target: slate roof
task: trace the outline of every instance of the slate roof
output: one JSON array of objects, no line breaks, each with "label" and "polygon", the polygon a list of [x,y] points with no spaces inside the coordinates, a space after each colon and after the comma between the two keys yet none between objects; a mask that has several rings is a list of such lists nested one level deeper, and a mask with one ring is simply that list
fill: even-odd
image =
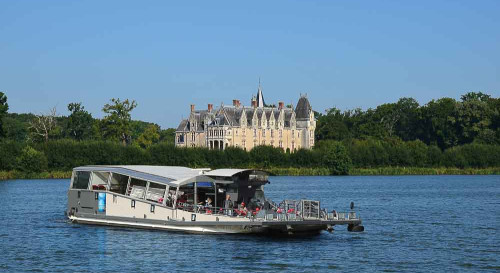
[{"label": "slate roof", "polygon": [[182,119],[177,129],[177,131],[186,131],[187,129],[188,120],[186,119],[183,120]]},{"label": "slate roof", "polygon": [[308,100],[307,97],[303,96],[302,95],[298,102],[295,111],[296,115],[296,119],[299,120],[305,119],[309,119],[309,111],[312,110],[312,109]]},{"label": "slate roof", "polygon": [[[242,106],[227,106],[221,105],[217,111],[209,112],[206,110],[198,110],[193,112],[189,118],[181,121],[176,131],[190,131],[190,121],[193,117],[198,125],[197,131],[204,131],[206,126],[239,126],[242,114],[246,114],[247,126],[252,126],[252,121],[254,112],[257,111],[257,117],[259,121],[264,117],[268,122],[273,114],[276,121],[280,118],[280,109],[273,107],[259,107],[255,108],[251,107],[246,108]],[[291,127],[291,121],[294,111],[296,120],[308,120],[310,111],[313,110],[306,96],[301,96],[295,109],[291,108],[284,108],[284,127]],[[262,92],[259,87],[258,97],[262,98],[262,104],[263,100]],[[207,117],[211,121],[207,124],[205,124],[205,120]]]}]

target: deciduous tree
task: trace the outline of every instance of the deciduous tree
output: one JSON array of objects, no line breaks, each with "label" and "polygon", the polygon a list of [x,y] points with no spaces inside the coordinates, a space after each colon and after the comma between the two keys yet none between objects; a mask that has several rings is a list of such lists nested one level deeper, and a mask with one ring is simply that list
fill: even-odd
[{"label": "deciduous tree", "polygon": [[115,99],[111,99],[112,104],[107,104],[103,107],[102,111],[108,115],[103,118],[101,124],[101,128],[104,138],[113,140],[117,140],[121,141],[123,145],[130,143],[130,135],[131,137],[130,128],[131,115],[130,113],[137,105],[136,100],[130,101],[127,99],[122,102],[120,99]]},{"label": "deciduous tree", "polygon": [[85,110],[81,103],[68,103],[68,109],[71,113],[68,118],[66,130],[67,130],[67,135],[72,138],[76,140],[80,140],[89,139],[92,135],[93,118],[91,114]]}]

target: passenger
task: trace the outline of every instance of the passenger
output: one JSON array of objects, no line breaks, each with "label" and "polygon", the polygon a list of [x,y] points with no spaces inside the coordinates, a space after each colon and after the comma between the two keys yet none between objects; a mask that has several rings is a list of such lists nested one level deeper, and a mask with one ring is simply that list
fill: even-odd
[{"label": "passenger", "polygon": [[233,203],[229,194],[227,195],[226,196],[226,200],[224,202],[224,207],[225,209],[224,214],[227,215],[232,216],[232,213]]},{"label": "passenger", "polygon": [[242,202],[239,209],[237,213],[238,213],[239,216],[246,216],[248,214],[248,210],[244,202]]},{"label": "passenger", "polygon": [[212,207],[212,199],[209,197],[208,196],[205,202],[205,206],[206,208],[208,207]]},{"label": "passenger", "polygon": [[211,208],[212,206],[212,199],[209,197],[208,197],[205,202],[205,210],[207,214],[211,214],[212,212]]}]

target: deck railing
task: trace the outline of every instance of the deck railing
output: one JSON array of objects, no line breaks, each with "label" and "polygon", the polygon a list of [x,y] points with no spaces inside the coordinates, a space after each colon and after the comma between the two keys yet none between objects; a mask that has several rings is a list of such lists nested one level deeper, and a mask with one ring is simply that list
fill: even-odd
[{"label": "deck railing", "polygon": [[233,208],[215,207],[182,203],[178,203],[177,209],[179,209],[191,212],[202,213],[216,215],[224,215],[232,217],[237,217],[248,218],[259,221],[291,221],[312,220],[316,219],[320,220],[347,220],[358,219],[356,213],[352,211],[348,212],[337,212],[333,211],[329,213],[321,209],[319,201],[302,199],[304,200],[285,200],[278,204],[272,203],[270,209],[245,210],[241,208]]}]

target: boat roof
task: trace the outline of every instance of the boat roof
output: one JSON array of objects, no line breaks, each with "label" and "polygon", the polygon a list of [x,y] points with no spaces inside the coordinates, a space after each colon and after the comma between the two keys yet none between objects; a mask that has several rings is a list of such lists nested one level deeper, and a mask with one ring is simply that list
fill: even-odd
[{"label": "boat roof", "polygon": [[[229,178],[236,174],[247,171],[252,171],[252,169],[219,169],[210,171],[210,169],[194,169],[186,167],[174,166],[160,166],[138,165],[91,165],[89,166],[83,166],[74,168],[74,171],[83,171],[110,172],[130,176],[135,178],[167,184],[174,187],[194,182],[216,182],[213,177],[222,177]],[[229,181],[223,181],[217,180],[217,183],[226,183]]]},{"label": "boat roof", "polygon": [[217,169],[211,171],[205,172],[205,175],[212,176],[227,177],[231,177],[236,174],[242,172],[246,171],[250,171],[252,169]]},{"label": "boat roof", "polygon": [[93,166],[85,166],[74,168],[75,171],[88,171],[111,172],[146,180],[164,183],[172,186],[176,186],[192,182],[198,182],[198,180],[202,180],[206,182],[211,182],[210,178],[203,175],[203,171],[207,169],[194,169],[185,167],[173,166],[157,166],[135,165],[95,165]]}]

